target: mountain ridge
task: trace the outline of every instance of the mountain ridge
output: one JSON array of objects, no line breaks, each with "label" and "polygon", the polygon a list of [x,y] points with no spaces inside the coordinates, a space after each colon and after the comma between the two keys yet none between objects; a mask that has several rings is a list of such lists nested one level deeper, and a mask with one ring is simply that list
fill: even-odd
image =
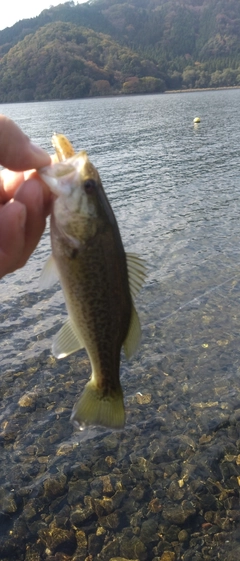
[{"label": "mountain ridge", "polygon": [[19,21],[10,28],[0,31],[0,103],[52,99],[64,99],[102,95],[141,93],[158,93],[166,90],[240,86],[240,0],[128,0],[91,0],[84,4],[75,4],[71,1],[45,10],[37,17]]}]

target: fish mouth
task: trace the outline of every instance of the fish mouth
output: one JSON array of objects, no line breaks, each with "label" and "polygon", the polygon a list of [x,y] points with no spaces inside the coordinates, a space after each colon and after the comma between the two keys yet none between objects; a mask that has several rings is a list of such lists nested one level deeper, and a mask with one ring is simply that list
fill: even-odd
[{"label": "fish mouth", "polygon": [[81,176],[81,173],[88,158],[86,152],[83,151],[78,154],[67,160],[60,162],[53,163],[49,166],[44,167],[39,169],[38,172],[41,178],[48,186],[54,195],[58,196],[62,195],[66,196],[70,195],[73,186]]},{"label": "fish mouth", "polygon": [[76,167],[70,163],[66,165],[66,163],[56,163],[49,166],[39,169],[38,172],[41,178],[48,186],[54,195],[58,196],[63,195],[68,196],[71,192],[71,186],[76,179],[76,173],[77,175]]}]

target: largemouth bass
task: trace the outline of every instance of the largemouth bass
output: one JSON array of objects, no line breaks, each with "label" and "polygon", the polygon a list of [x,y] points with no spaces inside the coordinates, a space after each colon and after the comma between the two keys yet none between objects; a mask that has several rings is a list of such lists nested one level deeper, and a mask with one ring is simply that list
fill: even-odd
[{"label": "largemouth bass", "polygon": [[119,379],[120,353],[123,346],[127,359],[134,353],[140,342],[141,332],[139,320],[132,299],[141,287],[145,277],[146,269],[143,261],[134,254],[127,255],[124,250],[116,219],[103,188],[98,172],[84,151],[75,155],[72,145],[64,136],[54,134],[52,141],[59,161],[38,171],[55,196],[51,216],[51,232],[52,256],[48,259],[41,277],[41,288],[48,288],[59,278],[63,290],[68,314],[68,320],[55,337],[52,350],[55,357],[62,358],[84,347],[88,354],[92,370],[91,377],[73,410],[71,420],[80,425],[89,424],[117,428],[123,427],[125,422],[123,395]]}]

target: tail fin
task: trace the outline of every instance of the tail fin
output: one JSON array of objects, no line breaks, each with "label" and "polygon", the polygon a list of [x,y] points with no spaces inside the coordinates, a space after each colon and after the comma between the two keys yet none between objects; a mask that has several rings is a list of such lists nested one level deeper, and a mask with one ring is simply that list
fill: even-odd
[{"label": "tail fin", "polygon": [[71,417],[71,421],[81,426],[82,424],[91,425],[98,425],[115,429],[123,428],[125,423],[125,415],[122,391],[120,387],[114,395],[103,396],[101,391],[96,386],[94,382],[91,379],[86,385],[82,395],[74,407]]}]

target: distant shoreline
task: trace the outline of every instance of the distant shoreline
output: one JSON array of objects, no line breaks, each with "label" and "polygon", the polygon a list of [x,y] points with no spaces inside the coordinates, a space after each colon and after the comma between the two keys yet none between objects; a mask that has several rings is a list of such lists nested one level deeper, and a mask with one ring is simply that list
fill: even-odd
[{"label": "distant shoreline", "polygon": [[130,93],[126,94],[121,92],[108,95],[100,96],[84,96],[79,98],[51,99],[34,100],[22,101],[0,102],[0,106],[3,105],[34,103],[56,102],[61,101],[70,101],[83,100],[106,99],[119,97],[133,97],[153,95],[176,94],[192,93],[208,91],[233,90],[240,89],[240,85],[238,86],[226,86],[211,88],[196,88],[186,89],[170,90],[166,90],[162,92],[158,92],[134,93],[130,94]]},{"label": "distant shoreline", "polygon": [[226,86],[211,88],[196,88],[186,89],[170,90],[166,90],[162,93],[168,94],[185,93],[189,93],[207,91],[214,91],[223,90],[236,89],[240,89],[240,85],[238,86]]}]

